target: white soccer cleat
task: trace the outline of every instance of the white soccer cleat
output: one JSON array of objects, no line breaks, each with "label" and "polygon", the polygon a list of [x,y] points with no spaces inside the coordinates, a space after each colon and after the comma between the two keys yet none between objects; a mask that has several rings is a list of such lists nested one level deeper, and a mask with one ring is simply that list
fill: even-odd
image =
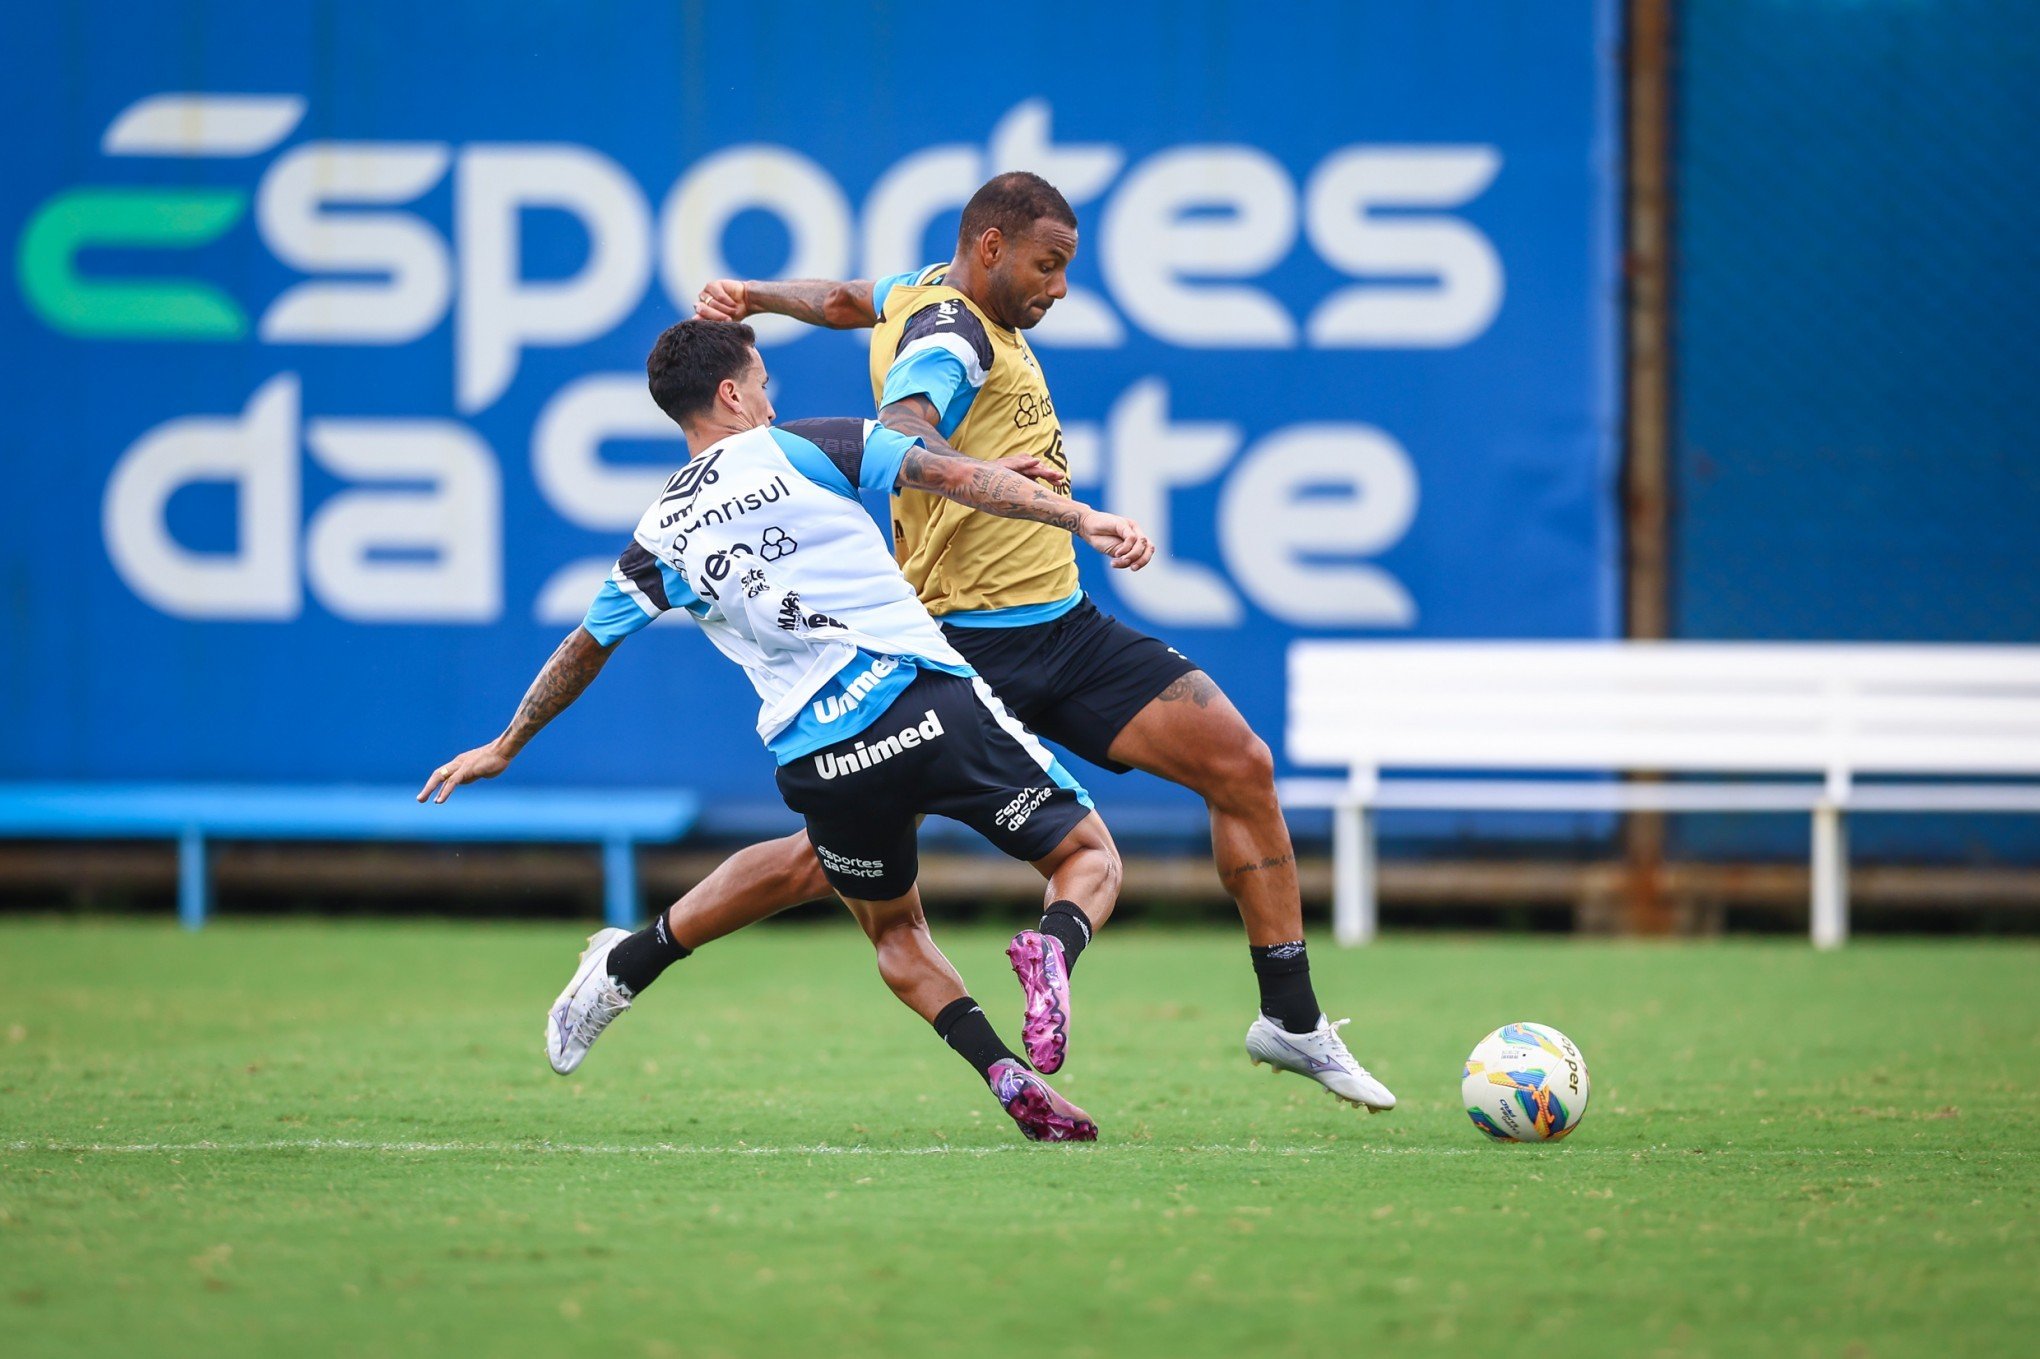
[{"label": "white soccer cleat", "polygon": [[1254,1066],[1262,1064],[1309,1077],[1346,1102],[1378,1113],[1395,1108],[1397,1100],[1393,1093],[1355,1060],[1337,1031],[1351,1020],[1330,1021],[1321,1013],[1317,1029],[1305,1034],[1291,1033],[1264,1015],[1258,1016],[1246,1034],[1246,1050]]},{"label": "white soccer cleat", "polygon": [[608,974],[607,961],[614,946],[630,935],[628,931],[609,927],[590,936],[574,976],[549,1013],[546,1029],[546,1050],[553,1069],[562,1076],[572,1073],[582,1063],[596,1039],[616,1017],[631,1006],[631,995]]}]

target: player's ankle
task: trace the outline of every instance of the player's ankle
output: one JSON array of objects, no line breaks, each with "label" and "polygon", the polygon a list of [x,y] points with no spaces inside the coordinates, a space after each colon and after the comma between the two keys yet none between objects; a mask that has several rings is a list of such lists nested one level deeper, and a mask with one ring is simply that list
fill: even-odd
[{"label": "player's ankle", "polygon": [[938,1036],[988,1080],[992,1067],[1002,1061],[1012,1061],[1025,1067],[1025,1063],[1000,1040],[982,1009],[974,999],[967,995],[948,1004],[934,1019],[933,1024]]},{"label": "player's ankle", "polygon": [[1289,1032],[1306,1033],[1316,1030],[1322,1011],[1313,992],[1306,943],[1301,939],[1263,946],[1250,945],[1250,955],[1260,990],[1260,1007],[1263,1014]]},{"label": "player's ankle", "polygon": [[635,998],[661,975],[668,966],[689,956],[692,950],[672,938],[665,913],[661,911],[652,924],[616,944],[610,953],[608,966],[609,974]]},{"label": "player's ankle", "polygon": [[1066,900],[1059,900],[1050,904],[1042,918],[1038,928],[1041,933],[1056,939],[1063,946],[1065,970],[1072,974],[1078,957],[1092,937],[1093,927],[1088,915],[1076,903]]}]

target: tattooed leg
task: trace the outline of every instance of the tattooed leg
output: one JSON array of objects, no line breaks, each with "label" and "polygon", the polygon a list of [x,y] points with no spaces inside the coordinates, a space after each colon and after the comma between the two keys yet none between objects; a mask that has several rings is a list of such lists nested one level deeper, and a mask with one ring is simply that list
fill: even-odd
[{"label": "tattooed leg", "polygon": [[1293,848],[1275,792],[1272,754],[1208,675],[1195,670],[1177,680],[1141,710],[1115,740],[1109,752],[1114,759],[1192,789],[1206,800],[1211,822],[1214,856],[1221,882],[1238,907],[1251,944],[1267,946],[1304,937]]}]

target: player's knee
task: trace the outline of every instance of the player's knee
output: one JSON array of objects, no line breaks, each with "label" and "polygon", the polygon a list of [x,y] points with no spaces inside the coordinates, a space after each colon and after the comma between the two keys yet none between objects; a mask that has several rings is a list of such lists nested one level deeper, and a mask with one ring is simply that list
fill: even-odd
[{"label": "player's knee", "polygon": [[1096,847],[1097,858],[1094,870],[1097,876],[1100,891],[1107,897],[1116,898],[1123,879],[1123,862],[1115,845],[1108,842]]},{"label": "player's knee", "polygon": [[1063,843],[1063,852],[1068,856],[1057,870],[1059,876],[1065,868],[1081,875],[1086,879],[1115,894],[1123,877],[1123,863],[1118,849],[1102,819],[1094,813],[1078,824]]},{"label": "player's knee", "polygon": [[1094,912],[1108,910],[1118,896],[1123,878],[1123,862],[1116,846],[1100,824],[1054,878],[1058,885]]},{"label": "player's knee", "polygon": [[1272,752],[1267,743],[1242,725],[1237,737],[1205,747],[1198,759],[1194,787],[1209,802],[1220,805],[1237,806],[1267,802],[1274,797],[1274,762]]}]

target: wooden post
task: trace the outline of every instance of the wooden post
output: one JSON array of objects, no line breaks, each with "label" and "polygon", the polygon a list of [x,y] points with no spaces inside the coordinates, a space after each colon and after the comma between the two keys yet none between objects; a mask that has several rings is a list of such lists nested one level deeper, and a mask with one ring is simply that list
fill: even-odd
[{"label": "wooden post", "polygon": [[[1669,634],[1668,533],[1670,409],[1670,248],[1672,228],[1670,137],[1672,23],[1671,0],[1628,0],[1625,33],[1625,396],[1626,425],[1623,481],[1625,632],[1629,639],[1662,639]],[[1666,825],[1663,813],[1634,811],[1625,818],[1624,837],[1628,872],[1623,928],[1631,933],[1662,934],[1673,928],[1673,915],[1663,889]]]}]

